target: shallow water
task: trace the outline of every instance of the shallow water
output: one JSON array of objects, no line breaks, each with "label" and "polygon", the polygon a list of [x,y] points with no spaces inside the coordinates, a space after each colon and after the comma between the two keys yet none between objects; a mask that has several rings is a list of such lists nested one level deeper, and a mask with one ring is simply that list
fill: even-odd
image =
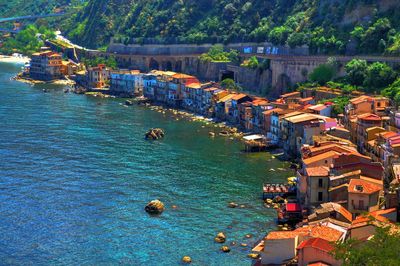
[{"label": "shallow water", "polygon": [[[209,128],[203,128],[201,122],[176,121],[174,117],[137,106],[124,107],[119,99],[100,99],[81,95],[65,94],[62,86],[46,86],[51,91],[43,93],[43,85],[33,86],[8,80],[21,67],[11,64],[0,64],[0,264],[13,265],[179,265],[182,257],[188,255],[192,257],[193,265],[250,265],[251,261],[246,256],[252,248],[241,247],[239,243],[253,244],[274,226],[275,210],[264,208],[260,199],[261,186],[264,181],[276,182],[284,180],[293,173],[284,171],[270,172],[270,168],[288,168],[288,164],[271,158],[269,153],[247,154],[241,152],[242,143],[219,137],[212,139],[208,137]],[[153,217],[144,212],[145,203],[156,198],[162,199],[167,209],[161,216]],[[232,240],[238,242],[227,255],[219,251],[221,244],[214,243],[213,238],[220,231],[225,231],[228,245]],[[152,127],[165,128],[166,138],[160,141],[146,142],[143,137],[146,130]],[[246,208],[231,209],[226,207],[230,201],[246,204]],[[245,234],[253,234],[254,238],[246,239]],[[172,209],[171,205],[177,205],[177,210]]]}]

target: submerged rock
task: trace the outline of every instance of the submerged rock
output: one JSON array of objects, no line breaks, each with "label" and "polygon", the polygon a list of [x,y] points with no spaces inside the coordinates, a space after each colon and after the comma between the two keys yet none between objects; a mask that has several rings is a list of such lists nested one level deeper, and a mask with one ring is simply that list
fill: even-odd
[{"label": "submerged rock", "polygon": [[226,253],[230,252],[230,248],[227,246],[222,246],[221,249],[222,252]]},{"label": "submerged rock", "polygon": [[152,128],[154,129],[150,129],[145,135],[146,140],[147,139],[156,140],[163,138],[165,136],[165,132],[160,128]]},{"label": "submerged rock", "polygon": [[151,214],[161,214],[164,210],[164,204],[159,200],[153,200],[148,203],[145,208],[145,211]]},{"label": "submerged rock", "polygon": [[226,237],[224,233],[223,232],[219,232],[221,233],[218,233],[214,240],[216,241],[214,242],[220,243],[224,243],[226,241]]},{"label": "submerged rock", "polygon": [[234,202],[230,202],[228,205],[229,208],[235,208],[239,206],[238,204]]},{"label": "submerged rock", "polygon": [[190,264],[192,262],[191,257],[187,256],[185,256],[182,258],[182,262],[185,263]]},{"label": "submerged rock", "polygon": [[257,259],[261,256],[260,255],[255,253],[251,253],[246,256],[252,259]]}]

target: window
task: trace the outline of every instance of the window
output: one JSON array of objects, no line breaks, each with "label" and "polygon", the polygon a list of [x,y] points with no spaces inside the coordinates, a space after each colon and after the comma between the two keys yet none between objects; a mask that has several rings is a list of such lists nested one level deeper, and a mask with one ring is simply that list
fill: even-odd
[{"label": "window", "polygon": [[320,189],[321,188],[323,187],[323,179],[320,178],[318,181],[318,185]]},{"label": "window", "polygon": [[323,199],[323,192],[318,192],[318,200],[320,203]]},{"label": "window", "polygon": [[359,200],[359,209],[364,209],[364,201],[363,200]]}]

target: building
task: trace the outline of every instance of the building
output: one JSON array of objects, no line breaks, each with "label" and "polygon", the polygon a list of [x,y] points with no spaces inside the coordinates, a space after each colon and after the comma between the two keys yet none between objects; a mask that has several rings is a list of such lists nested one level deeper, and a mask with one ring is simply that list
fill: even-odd
[{"label": "building", "polygon": [[[376,127],[381,128],[382,126],[382,118],[377,115],[369,113],[365,113],[367,114],[358,115],[357,117],[356,128],[356,139],[357,145],[360,151],[364,153],[365,153],[366,149],[367,149],[368,137],[367,130],[370,128],[374,128]],[[377,133],[381,132],[383,132],[378,130]]]},{"label": "building", "polygon": [[323,263],[319,265],[324,265],[339,266],[343,264],[334,258],[332,254],[335,248],[333,244],[326,240],[321,238],[311,238],[305,241],[304,241],[297,247],[298,255],[298,265],[301,266],[311,265],[317,263]]},{"label": "building", "polygon": [[304,140],[304,130],[306,126],[313,124],[317,125],[318,130],[320,130],[319,126],[319,122],[321,117],[311,114],[301,112],[297,115],[289,116],[285,116],[282,120],[281,126],[281,130],[283,145],[284,150],[286,155],[292,156],[296,156],[300,154],[300,152],[302,145],[307,143]]},{"label": "building", "polygon": [[155,91],[156,93],[157,80],[158,74],[156,73],[148,73],[143,75],[143,95],[147,98],[151,100],[155,100],[156,99],[155,95],[156,97]]},{"label": "building", "polygon": [[110,74],[110,93],[122,97],[132,97],[140,95],[143,93],[143,75],[140,71],[136,70],[129,71],[124,71],[114,72]]},{"label": "building", "polygon": [[324,116],[330,117],[332,112],[332,103],[326,103],[324,104],[319,104],[311,106],[307,108],[311,113]]},{"label": "building", "polygon": [[98,66],[94,67],[89,67],[87,70],[87,76],[88,84],[89,88],[103,88],[107,86],[109,82],[110,74],[110,69],[105,66],[107,65],[103,64],[99,64]]},{"label": "building", "polygon": [[248,102],[252,102],[252,98],[251,97],[247,95],[242,93],[237,93],[239,94],[235,94],[231,99],[231,103],[228,109],[227,118],[228,121],[233,124],[238,124],[240,123],[239,106],[241,103]]},{"label": "building", "polygon": [[32,54],[31,59],[29,72],[29,76],[34,79],[43,80],[48,80],[57,79],[62,77],[62,69],[63,67],[62,62],[62,58],[60,54],[50,51],[41,52]]},{"label": "building", "polygon": [[362,179],[351,179],[348,188],[348,209],[351,213],[356,214],[360,214],[364,212],[371,212],[379,209],[379,199],[382,192],[382,186],[372,183]]},{"label": "building", "polygon": [[167,90],[166,101],[168,105],[175,107],[179,107],[182,105],[183,99],[183,93],[182,93],[186,86],[190,86],[190,84],[195,84],[196,88],[201,89],[201,86],[199,81],[196,77],[184,74],[178,73],[174,73],[168,81]]}]

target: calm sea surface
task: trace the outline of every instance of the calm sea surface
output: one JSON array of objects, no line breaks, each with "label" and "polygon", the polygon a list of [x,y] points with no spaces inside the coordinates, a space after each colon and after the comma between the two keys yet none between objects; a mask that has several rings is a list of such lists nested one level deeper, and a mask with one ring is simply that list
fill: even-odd
[{"label": "calm sea surface", "polygon": [[[193,265],[250,265],[251,261],[246,256],[251,248],[240,247],[240,243],[253,244],[274,226],[275,211],[263,208],[260,198],[261,186],[264,181],[283,181],[292,173],[283,171],[270,171],[271,168],[288,168],[288,164],[274,159],[268,153],[256,154],[244,154],[240,143],[222,138],[209,139],[208,133],[211,129],[198,122],[176,121],[174,117],[137,106],[123,107],[119,99],[100,99],[81,95],[65,94],[62,86],[47,86],[49,93],[42,92],[44,85],[33,86],[9,80],[21,66],[0,63],[0,265],[179,265],[182,257],[188,255],[192,257]],[[149,200],[160,198],[166,204],[166,210],[161,216],[153,217],[144,212],[144,207]],[[146,130],[152,127],[160,127],[166,129],[167,135],[162,141],[148,142],[143,137]],[[214,243],[213,238],[220,231],[226,232],[228,246],[232,240],[238,242],[227,255],[219,251],[221,244]],[[246,204],[246,208],[231,209],[226,207],[229,201]],[[253,234],[254,238],[246,239],[245,234]]]}]

